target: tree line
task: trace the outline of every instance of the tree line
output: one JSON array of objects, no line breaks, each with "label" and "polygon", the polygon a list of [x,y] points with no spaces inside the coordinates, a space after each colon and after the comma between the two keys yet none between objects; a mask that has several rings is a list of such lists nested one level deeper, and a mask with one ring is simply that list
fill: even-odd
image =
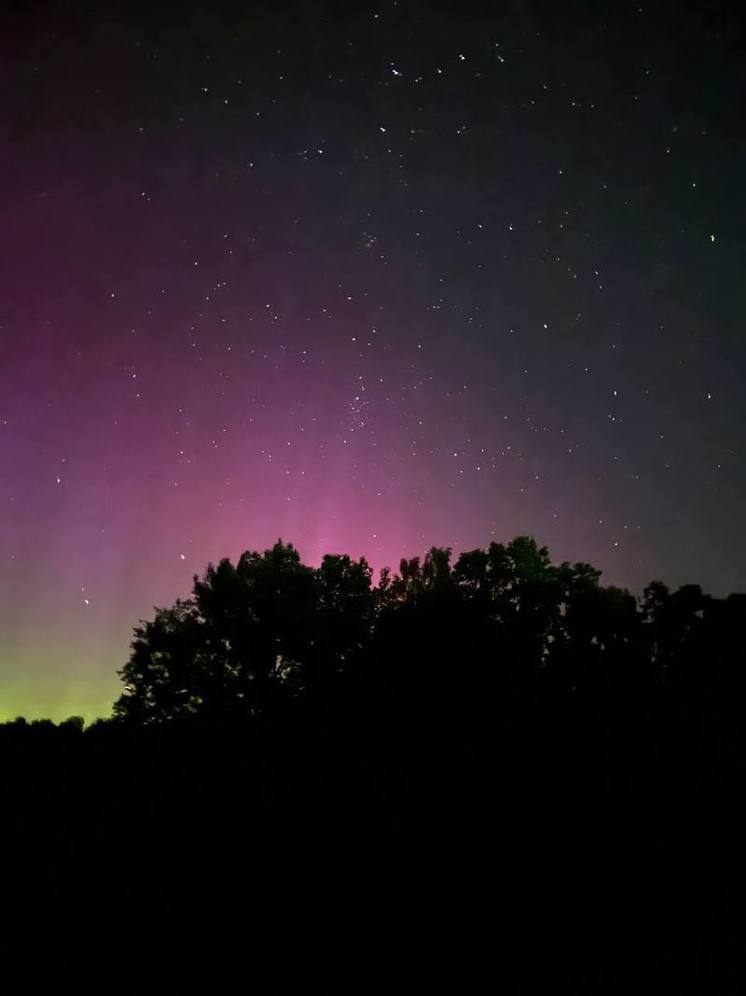
[{"label": "tree line", "polygon": [[136,628],[130,659],[119,673],[125,688],[114,708],[115,718],[144,724],[230,715],[257,716],[298,698],[337,697],[350,688],[407,699],[420,712],[432,697],[504,696],[510,689],[539,692],[546,698],[593,695],[611,687],[655,694],[655,690],[704,680],[712,690],[726,683],[733,692],[740,682],[740,624],[746,605],[745,594],[717,600],[691,584],[671,592],[662,582],[652,582],[638,599],[625,589],[600,584],[600,572],[587,563],[552,564],[548,550],[526,536],[461,554],[453,564],[450,549],[432,548],[424,558],[402,559],[397,574],[385,567],[375,585],[369,563],[342,555],[326,555],[317,569],[304,564],[293,545],[280,542],[263,553],[245,552],[234,565],[226,558],[194,579],[193,596],[162,610]]},{"label": "tree line", "polygon": [[746,933],[740,898],[746,886],[743,803],[746,792],[746,689],[743,630],[746,595],[713,598],[693,584],[672,590],[655,581],[639,596],[601,583],[599,571],[584,563],[552,564],[548,551],[526,536],[459,555],[438,547],[374,579],[369,563],[342,555],[327,555],[318,567],[305,565],[291,543],[221,561],[194,579],[192,594],[137,625],[112,716],[85,727],[81,720],[0,723],[3,817],[0,823],[0,886],[17,931],[0,935],[0,951],[6,959],[43,935],[59,966],[68,965],[81,936],[108,953],[106,965],[158,961],[170,968],[208,961],[211,991],[228,991],[216,981],[220,965],[229,965],[261,993],[313,985],[326,992],[400,987],[414,991],[628,993],[643,983],[659,992],[741,992],[746,981],[741,954]]}]

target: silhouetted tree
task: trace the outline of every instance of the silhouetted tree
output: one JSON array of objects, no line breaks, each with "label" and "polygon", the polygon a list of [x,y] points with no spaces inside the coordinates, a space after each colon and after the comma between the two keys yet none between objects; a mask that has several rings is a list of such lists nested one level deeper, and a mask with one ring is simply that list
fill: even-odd
[{"label": "silhouetted tree", "polygon": [[602,688],[645,688],[673,668],[682,676],[696,670],[706,640],[713,640],[713,603],[694,585],[672,593],[659,582],[649,585],[640,604],[628,591],[600,586],[600,572],[585,563],[552,565],[547,548],[522,535],[505,545],[493,542],[487,549],[464,552],[452,566],[450,549],[431,548],[423,558],[402,559],[397,574],[384,567],[374,588],[369,565],[344,555],[326,555],[317,569],[302,564],[296,548],[280,541],[265,553],[245,552],[234,566],[227,558],[194,579],[193,596],[157,613],[136,629],[130,659],[120,673],[126,689],[115,707],[115,716],[148,724],[186,717],[266,712],[274,701],[310,694],[336,697],[341,674],[353,675],[398,703],[471,698],[471,706],[499,700],[505,688],[532,688],[531,696],[559,694],[560,690],[600,695]]},{"label": "silhouetted tree", "polygon": [[154,620],[137,628],[130,659],[120,673],[126,690],[115,706],[116,716],[146,722],[239,711],[251,714],[264,710],[273,698],[306,687],[338,672],[368,635],[373,609],[370,568],[364,560],[356,562],[347,556],[326,556],[317,571],[302,564],[296,548],[280,541],[264,553],[245,552],[234,567],[228,558],[208,567],[203,578],[194,577],[193,598],[177,602],[172,609],[158,609]]}]

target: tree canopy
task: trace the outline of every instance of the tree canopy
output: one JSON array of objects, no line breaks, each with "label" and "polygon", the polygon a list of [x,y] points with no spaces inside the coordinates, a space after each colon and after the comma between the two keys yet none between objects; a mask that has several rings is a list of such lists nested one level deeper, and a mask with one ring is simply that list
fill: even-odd
[{"label": "tree canopy", "polygon": [[195,579],[191,597],[159,610],[136,628],[130,658],[120,672],[125,688],[115,707],[116,717],[150,723],[197,716],[235,714],[258,715],[280,701],[304,695],[334,694],[335,687],[363,681],[370,693],[396,688],[401,696],[425,697],[437,688],[445,695],[483,694],[494,697],[509,682],[541,682],[574,690],[602,682],[646,684],[659,679],[673,661],[683,669],[716,623],[721,646],[737,601],[712,599],[690,584],[672,593],[660,582],[651,583],[640,600],[626,590],[600,584],[600,572],[587,563],[552,564],[548,550],[529,537],[462,553],[453,563],[452,550],[432,547],[423,558],[402,559],[397,573],[384,568],[376,585],[368,562],[343,555],[326,555],[318,568],[303,564],[294,545],[280,541],[263,553],[245,551],[235,564],[226,558]]}]

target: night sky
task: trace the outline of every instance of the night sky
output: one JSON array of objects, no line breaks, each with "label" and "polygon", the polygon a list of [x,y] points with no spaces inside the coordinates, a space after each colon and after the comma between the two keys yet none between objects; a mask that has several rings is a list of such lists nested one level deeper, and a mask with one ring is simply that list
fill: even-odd
[{"label": "night sky", "polygon": [[603,580],[640,591],[654,577],[673,585],[694,581],[716,594],[746,588],[745,368],[746,38],[737,8],[711,3],[384,3],[175,4],[167,16],[154,5],[20,5],[5,20],[0,48],[0,213],[0,716],[108,715],[135,622],[190,591],[192,575],[211,561],[288,539],[313,564],[327,551],[365,555],[376,568],[441,544],[464,550],[529,532],[558,560],[587,560],[603,570]]}]

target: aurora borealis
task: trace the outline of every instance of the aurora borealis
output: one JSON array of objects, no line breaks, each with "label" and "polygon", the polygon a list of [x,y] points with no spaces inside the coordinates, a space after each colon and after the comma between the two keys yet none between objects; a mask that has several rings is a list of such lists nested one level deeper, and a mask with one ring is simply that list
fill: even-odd
[{"label": "aurora borealis", "polygon": [[207,562],[288,539],[313,563],[326,551],[365,555],[376,568],[441,544],[460,551],[527,532],[549,546],[555,560],[588,560],[603,570],[605,581],[640,590],[650,579],[700,583],[716,594],[746,587],[744,339],[744,130],[737,125],[746,87],[743,23],[708,4],[379,4],[184,4],[177,15],[134,4],[29,4],[9,16],[2,43],[2,256],[0,288],[0,716],[107,715],[135,622],[187,591]]}]

